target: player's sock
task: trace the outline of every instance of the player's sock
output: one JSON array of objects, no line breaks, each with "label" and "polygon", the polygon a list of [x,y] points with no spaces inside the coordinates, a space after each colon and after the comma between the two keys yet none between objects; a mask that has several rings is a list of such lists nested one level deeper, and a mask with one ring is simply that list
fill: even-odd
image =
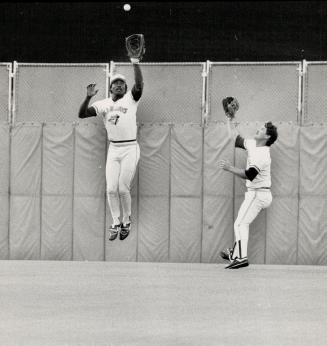
[{"label": "player's sock", "polygon": [[249,225],[245,223],[241,223],[239,229],[240,248],[240,258],[246,257],[247,256],[247,252],[249,235]]},{"label": "player's sock", "polygon": [[120,206],[118,193],[108,192],[107,194],[108,202],[110,210],[114,225],[119,225],[120,223],[119,216],[120,218]]},{"label": "player's sock", "polygon": [[248,242],[248,238],[244,238],[246,239],[242,239],[238,242],[240,242],[240,248],[241,254],[240,258],[248,257],[247,256],[247,252]]},{"label": "player's sock", "polygon": [[129,216],[123,216],[123,222],[122,220],[123,224],[127,224],[131,223],[131,217]]},{"label": "player's sock", "polygon": [[240,244],[239,246],[240,240],[238,240],[234,242],[233,251],[232,259],[239,258],[240,256]]},{"label": "player's sock", "polygon": [[234,254],[236,251],[236,246],[237,242],[235,240],[232,250],[232,254],[231,259],[234,259]]},{"label": "player's sock", "polygon": [[126,223],[130,222],[129,219],[129,215],[131,215],[131,196],[129,192],[123,192],[125,193],[120,193],[120,199],[122,207],[123,215],[123,223]]}]

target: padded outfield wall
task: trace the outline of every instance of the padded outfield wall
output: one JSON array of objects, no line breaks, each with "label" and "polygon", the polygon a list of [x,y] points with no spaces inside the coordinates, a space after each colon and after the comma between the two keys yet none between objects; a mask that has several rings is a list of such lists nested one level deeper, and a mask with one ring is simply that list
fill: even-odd
[{"label": "padded outfield wall", "polygon": [[7,64],[0,65],[0,97],[1,137],[0,195],[2,207],[0,214],[0,259],[86,260],[220,263],[218,254],[221,249],[231,245],[233,238],[233,223],[245,192],[245,182],[217,168],[218,159],[225,158],[241,167],[245,164],[246,152],[235,148],[228,138],[221,100],[225,96],[236,95],[241,105],[237,118],[239,131],[245,136],[251,136],[262,122],[271,120],[278,125],[280,139],[271,147],[272,159],[272,183],[273,205],[259,215],[250,228],[249,255],[251,263],[290,264],[327,264],[327,256],[324,250],[327,244],[327,186],[326,179],[327,151],[326,99],[324,93],[326,81],[327,66],[324,62],[310,63],[305,62],[274,63],[141,63],[145,84],[138,111],[138,139],[141,149],[141,156],[132,187],[133,231],[125,241],[109,242],[106,230],[112,221],[106,200],[105,165],[108,146],[105,129],[100,119],[78,119],[78,109],[85,96],[86,85],[93,82],[97,83],[99,91],[94,100],[105,98],[108,92],[109,69],[126,74],[129,88],[133,83],[133,71],[131,65],[126,63],[96,64],[28,64],[14,63],[12,76]]}]

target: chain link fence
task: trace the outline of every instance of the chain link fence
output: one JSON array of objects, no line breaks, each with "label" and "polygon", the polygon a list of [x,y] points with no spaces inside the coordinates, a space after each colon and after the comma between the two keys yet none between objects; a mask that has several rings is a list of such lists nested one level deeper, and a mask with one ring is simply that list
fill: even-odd
[{"label": "chain link fence", "polygon": [[208,122],[221,121],[225,121],[225,116],[222,106],[222,99],[228,96],[233,96],[237,98],[240,104],[240,109],[237,115],[238,122],[267,121],[291,121],[298,124],[300,115],[299,102],[301,96],[299,92],[299,86],[301,75],[301,62],[285,63],[224,63],[208,62],[208,83],[207,92]]},{"label": "chain link fence", "polygon": [[0,122],[3,123],[9,123],[11,114],[11,106],[12,102],[11,93],[12,80],[11,76],[12,72],[12,64],[10,63],[0,63]]},{"label": "chain link fence", "polygon": [[[204,79],[203,72],[205,69],[205,63],[175,63],[159,63],[157,64],[146,63],[140,64],[144,81],[144,92],[137,113],[139,123],[151,122],[158,123],[164,122],[173,123],[202,123],[204,96]],[[129,89],[134,85],[134,72],[131,64],[111,63],[111,73],[123,73],[127,78]]]},{"label": "chain link fence", "polygon": [[320,123],[327,124],[327,99],[326,95],[327,85],[327,62],[308,62],[304,61],[304,71],[303,104],[303,116],[302,123],[305,127],[313,123]]},{"label": "chain link fence", "polygon": [[99,91],[92,101],[107,97],[107,77],[109,69],[109,64],[27,64],[15,63],[14,84],[14,96],[13,123],[22,122],[73,122],[78,121],[78,114],[79,108],[86,95],[86,86],[91,83],[96,83]]}]

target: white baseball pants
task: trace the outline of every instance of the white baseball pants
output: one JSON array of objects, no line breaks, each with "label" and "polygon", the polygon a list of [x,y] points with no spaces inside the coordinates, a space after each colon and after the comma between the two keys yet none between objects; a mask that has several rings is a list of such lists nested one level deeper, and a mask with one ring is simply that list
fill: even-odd
[{"label": "white baseball pants", "polygon": [[106,169],[107,194],[108,202],[114,224],[120,224],[120,202],[122,207],[123,217],[122,222],[125,223],[129,222],[131,211],[131,199],[130,190],[132,181],[135,174],[140,155],[140,151],[139,144],[135,142],[131,144],[127,143],[117,145],[112,143],[110,143],[107,156]]},{"label": "white baseball pants", "polygon": [[270,189],[257,189],[253,190],[248,190],[245,194],[245,198],[239,210],[237,218],[235,221],[234,225],[235,245],[240,244],[240,246],[234,246],[233,258],[237,257],[242,258],[247,256],[247,250],[249,234],[249,226],[257,216],[261,210],[266,208],[270,206],[272,202],[272,195]]}]

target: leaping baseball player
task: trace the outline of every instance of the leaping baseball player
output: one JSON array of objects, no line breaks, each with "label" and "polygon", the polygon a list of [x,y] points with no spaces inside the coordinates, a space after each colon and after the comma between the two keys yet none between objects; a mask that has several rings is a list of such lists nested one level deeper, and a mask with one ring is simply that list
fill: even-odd
[{"label": "leaping baseball player", "polygon": [[[79,118],[85,118],[99,116],[103,119],[107,132],[109,143],[109,147],[107,155],[106,168],[107,197],[110,211],[112,216],[113,222],[109,229],[109,240],[112,241],[116,239],[119,233],[120,240],[124,240],[129,235],[131,228],[131,200],[130,187],[136,170],[140,155],[140,149],[136,138],[137,132],[136,113],[143,90],[143,78],[139,63],[144,53],[144,49],[139,51],[136,57],[129,55],[133,66],[135,83],[129,92],[125,76],[118,74],[114,75],[110,80],[110,96],[102,100],[94,102],[89,108],[90,99],[97,94],[98,90],[95,89],[96,84],[91,84],[87,86],[87,95],[79,110]],[[120,220],[120,203],[122,208],[122,220]]]},{"label": "leaping baseball player", "polygon": [[239,210],[238,215],[234,224],[234,236],[235,240],[232,248],[221,251],[220,256],[225,260],[230,262],[226,267],[228,269],[236,269],[248,266],[249,264],[247,252],[248,248],[249,230],[249,226],[257,216],[261,210],[270,206],[272,202],[271,185],[271,164],[270,147],[276,140],[278,136],[277,127],[272,124],[272,122],[267,122],[257,129],[256,133],[253,139],[244,139],[237,131],[235,125],[232,121],[239,108],[239,104],[236,98],[232,97],[228,97],[223,100],[223,106],[227,119],[227,123],[229,135],[235,142],[235,147],[243,149],[247,151],[247,161],[246,168],[238,168],[231,165],[228,161],[224,160],[219,161],[219,167],[224,170],[246,180],[247,191],[245,194],[245,198]]}]

